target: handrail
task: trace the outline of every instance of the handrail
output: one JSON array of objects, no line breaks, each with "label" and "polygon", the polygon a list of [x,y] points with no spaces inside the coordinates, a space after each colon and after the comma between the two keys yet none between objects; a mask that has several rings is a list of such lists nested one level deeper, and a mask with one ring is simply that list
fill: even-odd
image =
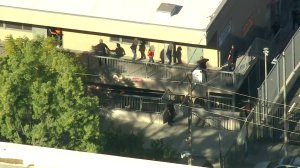
[{"label": "handrail", "polygon": [[[108,71],[113,70],[126,76],[131,76],[144,78],[173,81],[175,82],[182,81],[186,76],[186,74],[191,72],[195,68],[190,66],[182,66],[170,65],[155,63],[151,63],[139,62],[115,58],[100,56],[93,56],[99,59],[106,64]],[[212,69],[202,70],[202,77],[206,76],[208,80],[206,81],[201,80],[200,84],[201,83],[206,83],[214,86],[213,81],[219,83],[222,81],[221,83],[226,84],[226,86],[236,87],[238,82],[237,80],[240,76],[240,74],[234,72],[214,70]]]}]

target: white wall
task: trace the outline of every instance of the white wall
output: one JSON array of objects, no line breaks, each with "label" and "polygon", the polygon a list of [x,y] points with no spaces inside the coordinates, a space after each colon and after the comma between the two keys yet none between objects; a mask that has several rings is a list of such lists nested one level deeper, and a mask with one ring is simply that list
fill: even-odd
[{"label": "white wall", "polygon": [[123,168],[128,168],[126,167],[135,168],[155,168],[159,167],[168,168],[181,168],[196,167],[194,166],[182,165],[178,164],[146,160],[130,158],[122,157],[100,154],[89,153],[58,149],[41,147],[36,146],[24,145],[10,143],[0,142],[0,159],[5,158],[18,159],[23,160],[23,165],[27,166],[31,164],[35,168],[92,168],[107,167],[116,168],[114,167]]}]

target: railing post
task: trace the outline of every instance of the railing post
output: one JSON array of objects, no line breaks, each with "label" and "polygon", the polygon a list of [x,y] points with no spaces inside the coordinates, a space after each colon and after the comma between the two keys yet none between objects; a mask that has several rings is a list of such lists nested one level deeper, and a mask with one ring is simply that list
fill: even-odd
[{"label": "railing post", "polygon": [[232,72],[233,84],[234,87],[236,87],[236,76],[235,72]]},{"label": "railing post", "polygon": [[147,62],[145,68],[146,72],[146,76],[144,77],[148,78],[148,64]]},{"label": "railing post", "polygon": [[293,37],[292,40],[292,59],[293,71],[294,71],[296,67],[296,63],[295,59],[296,61],[295,50],[295,37]]},{"label": "railing post", "polygon": [[143,101],[142,97],[140,97],[140,109],[138,110],[142,111]]}]

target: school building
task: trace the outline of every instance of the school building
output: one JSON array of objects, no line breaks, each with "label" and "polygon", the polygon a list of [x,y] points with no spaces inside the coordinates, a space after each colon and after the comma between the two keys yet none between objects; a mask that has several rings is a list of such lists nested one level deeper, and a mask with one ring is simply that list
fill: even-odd
[{"label": "school building", "polygon": [[151,44],[155,46],[155,55],[154,59],[159,60],[160,51],[165,48],[166,44],[173,43],[183,48],[182,57],[184,63],[194,63],[202,56],[210,58],[209,66],[214,67],[220,66],[217,50],[206,47],[206,28],[212,19],[214,13],[220,4],[220,0],[215,0],[207,2],[194,0],[186,2],[180,1],[162,1],[158,0],[152,1],[144,1],[136,0],[124,1],[114,0],[110,1],[102,0],[90,0],[81,2],[61,1],[56,0],[36,1],[37,0],[23,1],[14,0],[7,2],[0,2],[1,13],[0,16],[0,39],[4,40],[6,36],[12,34],[15,38],[24,36],[32,38],[38,35],[47,36],[49,27],[58,27],[63,29],[63,48],[68,49],[82,51],[90,51],[92,46],[98,44],[100,37],[108,45],[110,49],[115,49],[116,43],[120,43],[128,56],[132,56],[130,48],[133,38],[144,39],[147,41],[147,50]]}]

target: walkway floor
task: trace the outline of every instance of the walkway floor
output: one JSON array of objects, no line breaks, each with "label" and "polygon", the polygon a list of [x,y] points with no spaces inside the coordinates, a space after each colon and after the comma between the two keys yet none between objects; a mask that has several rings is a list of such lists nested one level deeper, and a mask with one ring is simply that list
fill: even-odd
[{"label": "walkway floor", "polygon": [[[160,124],[140,122],[127,121],[116,119],[114,119],[114,123],[118,125],[122,128],[127,131],[131,131],[136,133],[141,131],[144,133],[146,140],[146,145],[150,140],[159,139],[164,139],[166,143],[170,144],[175,149],[180,152],[188,151],[188,145],[185,140],[187,137],[187,130],[188,122],[187,118],[182,118],[176,117],[174,126],[170,126],[166,124]],[[237,137],[238,132],[230,131],[219,131],[213,128],[201,128],[197,126],[193,126],[192,130],[193,134],[193,140],[192,153],[195,155],[200,156],[200,158],[205,159],[212,163],[215,168],[220,168],[219,160],[220,152],[220,148],[223,156],[228,150],[232,144],[233,140]],[[251,168],[257,163],[263,161],[271,160],[275,160],[279,159],[284,156],[283,148],[282,143],[260,142],[256,142],[253,144],[249,144],[249,150],[248,155],[245,161],[240,165],[236,167]],[[300,155],[300,146],[289,145],[288,150],[289,155]],[[221,149],[219,143],[219,132],[221,136]],[[194,163],[196,164],[197,160],[195,158]]]},{"label": "walkway floor", "polygon": [[[175,123],[172,127],[166,124],[160,124],[140,122],[136,122],[119,120],[115,120],[114,124],[116,124],[122,128],[127,131],[132,131],[136,133],[141,131],[145,134],[146,142],[146,146],[151,140],[160,139],[164,139],[164,143],[165,142],[169,144],[180,153],[188,150],[188,145],[185,140],[187,137],[187,130],[188,122],[186,118],[177,118]],[[192,127],[193,148],[192,153],[197,156],[210,162],[214,165],[214,168],[219,168],[219,154],[220,150],[219,143],[219,131],[212,128],[208,128]],[[232,140],[237,136],[237,132],[220,131],[221,139],[221,146],[222,152],[226,151],[231,144]],[[198,162],[194,159],[194,163]]]}]

